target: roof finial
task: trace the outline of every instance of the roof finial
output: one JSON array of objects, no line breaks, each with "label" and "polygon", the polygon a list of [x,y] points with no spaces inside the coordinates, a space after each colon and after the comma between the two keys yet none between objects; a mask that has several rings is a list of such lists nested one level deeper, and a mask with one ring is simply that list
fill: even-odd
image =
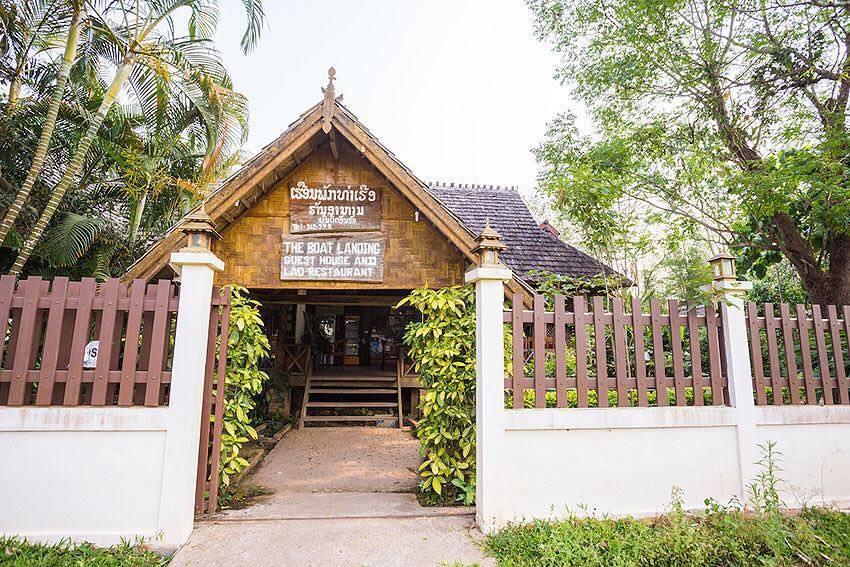
[{"label": "roof finial", "polygon": [[327,134],[329,134],[332,128],[331,121],[333,117],[335,105],[335,89],[333,84],[336,72],[332,65],[328,70],[328,82],[327,87],[323,88],[324,98],[322,106],[323,116],[323,121],[322,130]]}]

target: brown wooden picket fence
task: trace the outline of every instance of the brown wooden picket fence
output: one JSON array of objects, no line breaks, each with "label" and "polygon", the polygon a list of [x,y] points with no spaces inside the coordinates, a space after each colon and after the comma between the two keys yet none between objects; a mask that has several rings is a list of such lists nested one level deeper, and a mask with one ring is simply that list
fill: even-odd
[{"label": "brown wooden picket fence", "polygon": [[[34,276],[17,282],[12,276],[3,276],[0,280],[0,335],[3,339],[0,366],[0,405],[17,406],[31,405],[150,406],[168,405],[174,332],[179,301],[176,287],[168,279],[149,285],[141,280],[134,281],[128,289],[116,279],[110,279],[99,285],[91,277],[75,283],[62,276],[50,282]],[[94,340],[99,341],[95,367],[87,369],[84,364],[85,348]]]},{"label": "brown wooden picket fence", "polygon": [[512,348],[505,386],[513,397],[512,407],[561,407],[652,406],[721,405],[728,401],[727,381],[722,353],[721,322],[714,306],[684,306],[673,300],[668,301],[665,313],[659,300],[651,300],[649,313],[643,313],[639,299],[633,300],[627,311],[621,298],[556,296],[552,310],[546,310],[544,295],[535,295],[531,311],[524,308],[521,294],[513,296],[512,309],[504,311],[504,321],[510,329]]},{"label": "brown wooden picket fence", "polygon": [[754,302],[746,305],[755,398],[757,405],[850,404],[850,381],[846,365],[850,360],[848,340],[850,333],[850,306],[843,307],[814,305],[810,307],[799,305],[780,304],[777,318],[774,304],[766,302],[761,310]]}]

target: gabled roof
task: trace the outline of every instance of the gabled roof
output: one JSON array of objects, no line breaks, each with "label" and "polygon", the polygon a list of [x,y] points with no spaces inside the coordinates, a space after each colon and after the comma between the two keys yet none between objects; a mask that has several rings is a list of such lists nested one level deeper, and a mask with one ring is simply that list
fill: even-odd
[{"label": "gabled roof", "polygon": [[[247,210],[259,201],[268,190],[292,171],[320,146],[329,143],[334,147],[338,136],[342,136],[358,151],[438,229],[470,262],[474,262],[475,235],[428,190],[428,186],[390,152],[338,99],[328,99],[327,94],[324,102],[315,105],[305,112],[278,137],[245,163],[243,167],[220,184],[207,199],[205,205],[206,210],[220,232]],[[184,238],[180,230],[181,220],[150,247],[147,252],[129,268],[123,279],[150,279],[167,266],[171,252],[180,246]],[[512,293],[530,291],[530,287],[518,276],[508,287]]]},{"label": "gabled roof", "polygon": [[[220,232],[261,199],[267,191],[284,178],[318,148],[326,144],[334,148],[340,136],[353,146],[441,232],[470,262],[474,262],[475,237],[488,217],[510,246],[504,257],[508,266],[514,271],[515,280],[507,285],[511,293],[531,291],[527,271],[536,268],[579,277],[611,272],[610,268],[538,228],[521,197],[514,191],[461,191],[442,186],[430,187],[422,181],[371,133],[329,88],[324,101],[308,109],[277,138],[250,159],[236,172],[221,183],[206,199],[205,209]],[[123,279],[151,279],[167,266],[171,252],[181,246],[185,237],[179,229],[182,220],[152,244],[144,255],[129,268]]]},{"label": "gabled roof", "polygon": [[536,222],[522,198],[514,188],[488,185],[432,183],[428,189],[474,234],[480,233],[487,219],[500,234],[508,248],[500,255],[504,262],[519,276],[529,281],[535,279],[527,274],[533,270],[546,270],[556,274],[579,278],[587,278],[615,273],[612,269],[598,260],[564,242]]}]

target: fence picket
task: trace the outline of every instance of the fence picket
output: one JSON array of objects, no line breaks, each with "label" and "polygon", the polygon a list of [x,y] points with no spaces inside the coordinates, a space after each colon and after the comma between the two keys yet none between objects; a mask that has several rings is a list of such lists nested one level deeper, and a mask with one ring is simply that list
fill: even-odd
[{"label": "fence picket", "polygon": [[534,368],[535,408],[546,408],[545,362],[546,355],[545,350],[546,329],[545,324],[545,301],[543,295],[535,294],[533,302],[533,334]]},{"label": "fence picket", "polygon": [[848,390],[846,382],[847,378],[845,370],[841,336],[841,328],[838,319],[836,305],[827,306],[831,340],[834,359],[834,364],[836,371],[836,384],[838,391],[839,397],[838,401],[842,404],[850,404],[850,398],[848,398]]},{"label": "fence picket", "polygon": [[567,347],[566,332],[566,298],[562,295],[556,295],[554,305],[554,324],[555,346],[556,386],[556,393],[557,407],[563,408],[567,406],[566,362],[566,351]]},{"label": "fence picket", "polygon": [[593,296],[593,313],[594,335],[596,359],[596,386],[598,402],[598,407],[608,407],[608,386],[607,363],[607,355],[603,298],[599,296]]},{"label": "fence picket", "polygon": [[632,297],[632,323],[634,335],[635,355],[635,370],[637,397],[637,405],[640,407],[648,407],[646,363],[645,356],[644,331],[644,326],[640,298]]},{"label": "fence picket", "polygon": [[627,353],[627,349],[625,337],[625,319],[622,299],[616,297],[612,299],[612,317],[614,348],[614,356],[616,379],[616,384],[618,407],[628,407],[629,405],[627,382],[628,364]]},{"label": "fence picket", "polygon": [[523,321],[523,296],[520,292],[513,295],[512,306],[512,338],[513,350],[512,354],[513,370],[513,406],[515,409],[522,408],[524,404],[524,382],[525,378],[524,363],[524,344]]},{"label": "fence picket", "polygon": [[89,333],[92,311],[92,304],[95,293],[96,286],[94,278],[83,278],[80,285],[72,343],[70,353],[69,367],[64,400],[64,406],[77,406],[80,402],[82,379],[82,367],[85,348],[89,340]]},{"label": "fence picket", "polygon": [[776,334],[777,328],[777,321],[775,317],[772,303],[766,303],[764,306],[766,335],[769,359],[769,364],[771,376],[770,380],[773,393],[773,405],[784,405],[784,400],[782,394],[782,379],[779,364],[777,341]]},{"label": "fence picket", "polygon": [[[690,352],[694,399],[694,406],[703,406],[704,402],[702,360],[699,336],[699,328],[697,318],[697,306],[688,302],[687,319]],[[707,313],[708,307],[705,308]]]},{"label": "fence picket", "polygon": [[686,389],[684,374],[684,360],[682,342],[681,322],[679,314],[679,304],[677,300],[671,299],[668,302],[668,312],[670,324],[672,361],[674,377],[675,397],[677,406],[683,406],[687,405]]},{"label": "fence picket", "polygon": [[652,332],[653,356],[657,406],[668,406],[666,382],[666,363],[663,348],[663,331],[660,304],[658,299],[652,298],[650,301],[650,312]]},{"label": "fence picket", "polygon": [[42,279],[36,275],[22,282],[25,286],[25,298],[18,330],[13,368],[8,399],[8,406],[23,406],[26,396],[28,371],[30,364],[33,345],[33,338],[36,333],[36,316],[38,308],[38,299],[41,292]]},{"label": "fence picket", "polygon": [[808,404],[817,404],[816,386],[814,380],[814,376],[808,330],[808,320],[806,310],[804,305],[796,304],[797,322],[797,326],[800,338],[801,354],[804,375],[804,379],[806,394],[806,400]]},{"label": "fence picket", "polygon": [[[850,351],[850,305],[845,305],[842,310],[844,326],[845,335],[847,340],[848,348]],[[846,392],[850,386],[850,379],[842,386]],[[847,354],[850,355],[850,352]]]},{"label": "fence picket", "polygon": [[46,406],[52,404],[55,377],[57,366],[65,306],[68,283],[68,277],[55,277],[50,297],[50,305],[44,342],[44,346],[35,404],[41,406]]},{"label": "fence picket", "polygon": [[142,317],[144,308],[144,300],[146,285],[144,281],[139,279],[132,281],[130,293],[130,302],[128,311],[126,337],[124,351],[118,397],[118,406],[129,406],[133,404],[135,388],[135,375],[137,364]]},{"label": "fence picket", "polygon": [[800,390],[797,376],[798,372],[796,361],[796,351],[793,333],[793,327],[790,315],[790,309],[788,304],[780,303],[780,309],[781,325],[788,378],[788,382],[791,405],[798,405],[801,403],[800,396]]},{"label": "fence picket", "polygon": [[751,367],[757,405],[766,405],[767,401],[765,387],[765,380],[761,345],[758,322],[757,307],[754,302],[747,302],[747,320],[749,328],[751,360]]},{"label": "fence picket", "polygon": [[153,324],[151,331],[150,361],[148,369],[148,379],[146,386],[144,401],[144,406],[158,406],[160,399],[160,386],[168,335],[167,330],[169,315],[168,310],[171,288],[171,282],[167,280],[160,280],[156,286],[156,304]]},{"label": "fence picket", "polygon": [[120,280],[112,278],[106,281],[101,291],[103,298],[103,306],[100,317],[98,338],[99,348],[95,370],[91,405],[96,406],[101,406],[106,404],[109,369],[112,358],[113,342],[117,312],[117,305],[120,288]]},{"label": "fence picket", "polygon": [[588,408],[588,389],[587,366],[587,320],[585,298],[581,296],[575,296],[573,299],[574,321],[576,348],[576,373],[577,395],[577,407],[582,408]]},{"label": "fence picket", "polygon": [[826,405],[832,405],[834,402],[832,380],[830,372],[824,333],[824,324],[820,305],[816,304],[812,306],[813,316],[813,324],[815,335],[818,358],[818,364],[820,371],[820,375],[823,392],[823,400]]}]

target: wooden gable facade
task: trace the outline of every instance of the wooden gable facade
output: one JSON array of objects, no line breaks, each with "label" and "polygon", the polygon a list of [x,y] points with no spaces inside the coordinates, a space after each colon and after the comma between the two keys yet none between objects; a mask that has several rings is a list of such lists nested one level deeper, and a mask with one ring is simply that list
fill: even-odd
[{"label": "wooden gable facade", "polygon": [[[476,259],[473,253],[476,235],[452,212],[353,115],[329,90],[324,101],[309,109],[283,133],[219,186],[205,201],[204,208],[222,237],[212,247],[225,263],[225,270],[216,277],[217,284],[236,284],[256,290],[342,290],[352,291],[409,290],[425,285],[438,287],[463,283],[463,273]],[[281,278],[282,243],[290,231],[289,192],[299,181],[311,186],[336,185],[368,186],[379,189],[382,195],[381,233],[386,239],[383,278],[379,281],[292,281]],[[186,244],[179,222],[162,237],[124,274],[123,281],[174,276],[168,265],[170,254]],[[507,294],[522,293],[528,300],[531,288],[518,276],[507,285]]]},{"label": "wooden gable facade", "polygon": [[[225,270],[217,275],[218,283],[235,283],[253,289],[291,289],[404,290],[422,286],[441,287],[462,283],[465,266],[464,255],[390,182],[346,139],[337,139],[335,150],[331,148],[330,140],[317,148],[238,217],[221,230],[221,237],[213,246],[213,251],[225,262]],[[300,182],[312,187],[331,185],[367,186],[378,190],[381,197],[380,231],[386,240],[382,282],[335,281],[289,281],[281,278],[282,240],[290,235],[290,189]]]}]

